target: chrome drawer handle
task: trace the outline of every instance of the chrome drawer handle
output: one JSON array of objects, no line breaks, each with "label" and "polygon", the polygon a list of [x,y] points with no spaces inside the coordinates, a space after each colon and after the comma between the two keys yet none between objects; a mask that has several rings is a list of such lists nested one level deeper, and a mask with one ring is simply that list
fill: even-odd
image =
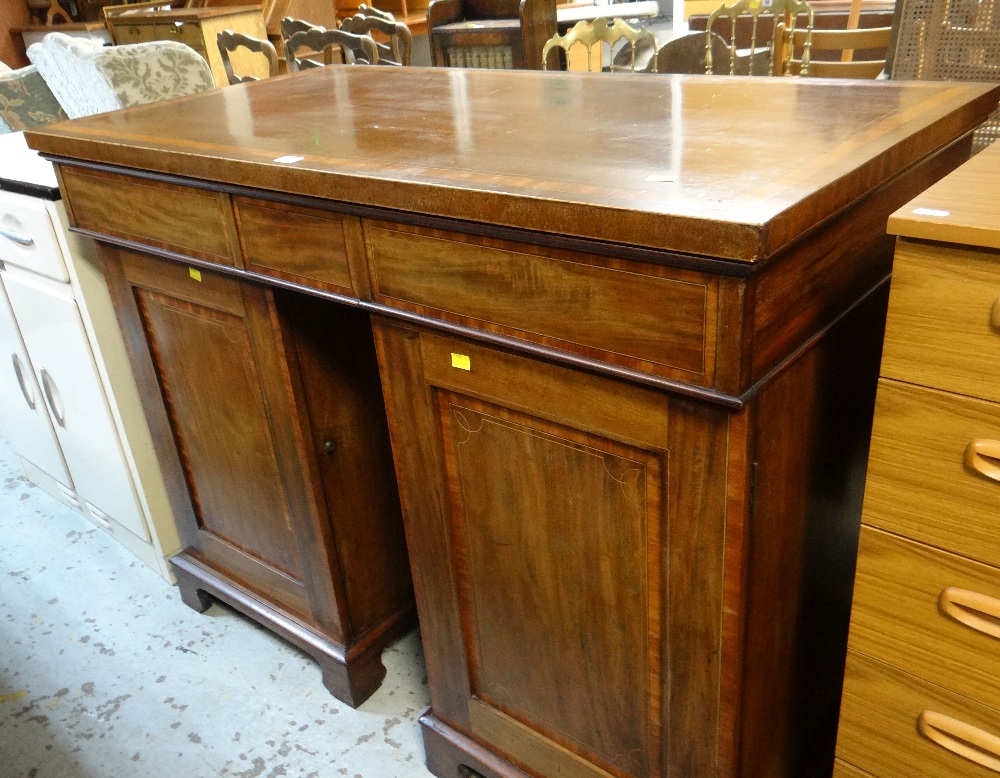
[{"label": "chrome drawer handle", "polygon": [[966,448],[964,461],[966,466],[992,480],[1000,482],[1000,463],[996,462],[1000,459],[1000,440],[986,439],[975,439],[970,442]]},{"label": "chrome drawer handle", "polygon": [[16,378],[26,403],[31,410],[35,410],[36,406],[34,398],[29,394],[20,359],[16,353],[12,353],[11,357],[12,363]]},{"label": "chrome drawer handle", "polygon": [[41,371],[42,385],[43,390],[50,409],[55,419],[59,426],[65,428],[65,418],[63,405],[59,391],[47,370],[43,368]]},{"label": "chrome drawer handle", "polygon": [[943,613],[956,621],[977,631],[1000,640],[1000,600],[980,593],[955,587],[948,587],[942,591],[939,597],[939,606]]},{"label": "chrome drawer handle", "polygon": [[17,244],[28,247],[34,245],[34,239],[29,235],[13,231],[5,228],[0,227],[0,235]]},{"label": "chrome drawer handle", "polygon": [[959,720],[933,711],[925,710],[918,717],[917,726],[920,733],[933,742],[951,752],[990,770],[1000,773],[1000,738]]}]

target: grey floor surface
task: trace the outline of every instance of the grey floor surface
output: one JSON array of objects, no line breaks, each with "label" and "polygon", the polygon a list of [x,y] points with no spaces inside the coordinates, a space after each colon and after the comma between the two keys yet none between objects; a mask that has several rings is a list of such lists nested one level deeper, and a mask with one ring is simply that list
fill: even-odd
[{"label": "grey floor surface", "polygon": [[337,701],[323,688],[318,667],[310,658],[230,609],[215,603],[204,615],[183,606],[176,591],[92,524],[24,480],[9,445],[0,437],[0,778],[179,778],[308,776],[312,778],[428,778],[417,719],[429,703],[421,646],[413,632],[383,653],[388,675],[380,690],[356,711]]}]

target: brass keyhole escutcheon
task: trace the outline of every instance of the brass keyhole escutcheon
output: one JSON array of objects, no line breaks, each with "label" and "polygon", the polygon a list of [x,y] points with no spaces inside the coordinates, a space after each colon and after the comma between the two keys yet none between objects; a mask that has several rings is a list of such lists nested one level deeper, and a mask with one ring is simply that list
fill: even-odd
[{"label": "brass keyhole escutcheon", "polygon": [[324,441],[323,446],[324,453],[328,455],[332,454],[336,450],[337,444],[336,440],[332,439],[328,439]]}]

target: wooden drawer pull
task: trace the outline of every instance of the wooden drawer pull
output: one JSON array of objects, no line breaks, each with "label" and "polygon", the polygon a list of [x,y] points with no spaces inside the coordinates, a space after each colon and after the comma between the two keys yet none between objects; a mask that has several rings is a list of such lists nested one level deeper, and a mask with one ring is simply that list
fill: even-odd
[{"label": "wooden drawer pull", "polygon": [[1000,482],[1000,463],[996,460],[1000,460],[1000,440],[984,439],[974,439],[968,445],[965,452],[965,463],[967,467],[993,480]]},{"label": "wooden drawer pull", "polygon": [[919,732],[933,742],[950,751],[992,771],[1000,773],[1000,738],[959,720],[933,711],[925,710],[918,717],[917,724]]},{"label": "wooden drawer pull", "polygon": [[954,587],[947,587],[939,596],[939,606],[943,613],[966,626],[993,637],[1000,639],[1000,600],[980,593]]}]

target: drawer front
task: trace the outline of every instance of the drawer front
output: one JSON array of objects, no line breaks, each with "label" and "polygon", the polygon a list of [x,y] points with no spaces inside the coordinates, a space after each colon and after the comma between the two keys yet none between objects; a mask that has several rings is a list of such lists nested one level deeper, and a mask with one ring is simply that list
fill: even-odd
[{"label": "drawer front", "polygon": [[372,269],[373,299],[399,308],[557,348],[657,375],[709,386],[713,380],[719,292],[717,279],[700,273],[507,242],[376,222],[364,223]]},{"label": "drawer front", "polygon": [[1000,710],[1000,570],[863,526],[856,574],[849,648],[888,663],[907,672]]},{"label": "drawer front", "polygon": [[234,202],[245,266],[248,270],[356,297],[363,292],[365,297],[369,296],[360,221],[357,217],[281,204],[236,197]]},{"label": "drawer front", "polygon": [[114,24],[114,33],[115,41],[118,45],[142,42],[146,42],[158,40],[158,34],[157,25],[151,23],[127,22],[119,21]]},{"label": "drawer front", "polygon": [[863,513],[863,522],[995,566],[1000,566],[1000,484],[1000,470],[995,461],[1000,445],[1000,405],[880,379],[877,398]]},{"label": "drawer front", "polygon": [[195,22],[177,22],[173,23],[156,25],[156,39],[175,41],[185,44],[200,52],[204,52],[205,46],[200,25]]},{"label": "drawer front", "polygon": [[902,776],[933,776],[937,778],[995,778],[1000,768],[1000,711],[984,706],[859,654],[849,651],[838,733],[837,756],[877,778],[898,778]]},{"label": "drawer front", "polygon": [[968,251],[952,247],[899,240],[894,265],[881,375],[969,396],[1000,401],[1000,375],[996,369],[1000,359],[1000,252]]},{"label": "drawer front", "polygon": [[136,179],[120,175],[62,167],[60,171],[63,189],[72,221],[78,227],[230,266],[237,264],[235,227],[228,195],[177,185]]},{"label": "drawer front", "polygon": [[33,198],[4,192],[0,197],[0,261],[19,266],[66,283],[69,278],[52,220],[43,202]]}]

